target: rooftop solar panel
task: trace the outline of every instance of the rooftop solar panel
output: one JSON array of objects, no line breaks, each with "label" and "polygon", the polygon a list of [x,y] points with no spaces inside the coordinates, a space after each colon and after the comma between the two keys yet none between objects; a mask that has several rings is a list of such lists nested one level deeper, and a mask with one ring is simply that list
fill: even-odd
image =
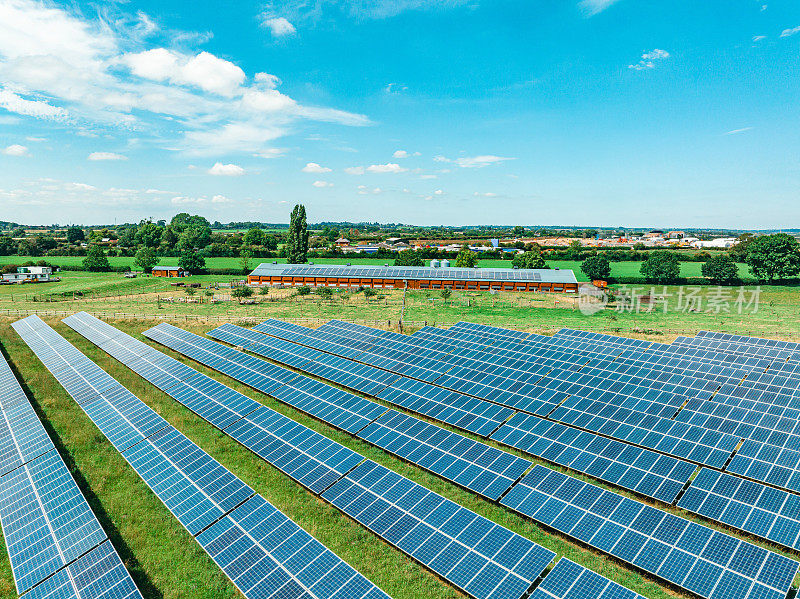
[{"label": "rooftop solar panel", "polygon": [[408,554],[470,595],[479,599],[519,599],[525,594],[555,556],[552,552],[480,516],[373,462],[368,460],[335,484],[323,494],[324,498],[391,544]]},{"label": "rooftop solar panel", "polygon": [[749,599],[753,597],[784,599],[800,566],[798,562],[749,543],[543,467],[538,465],[502,499],[501,503],[526,515],[539,522],[707,599]]}]

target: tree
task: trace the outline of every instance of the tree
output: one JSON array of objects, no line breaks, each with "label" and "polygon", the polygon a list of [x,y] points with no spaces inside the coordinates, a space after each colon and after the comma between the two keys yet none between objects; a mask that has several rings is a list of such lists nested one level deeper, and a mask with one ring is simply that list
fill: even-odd
[{"label": "tree", "polygon": [[308,240],[308,236],[305,207],[301,204],[297,204],[291,213],[289,229],[286,242],[286,251],[287,263],[292,264],[307,263]]},{"label": "tree", "polygon": [[160,245],[165,247],[169,249],[172,249],[176,247],[179,240],[177,233],[169,225],[163,229],[160,240]]},{"label": "tree", "polygon": [[569,243],[569,248],[567,252],[567,260],[580,260],[583,247],[581,241],[576,239]]},{"label": "tree", "polygon": [[611,268],[609,260],[603,254],[599,254],[595,255],[589,256],[581,263],[581,271],[591,280],[608,280],[611,274]]},{"label": "tree", "polygon": [[456,257],[456,267],[461,268],[473,268],[477,265],[478,257],[477,253],[473,252],[465,245],[458,253]]},{"label": "tree", "polygon": [[512,261],[512,266],[521,269],[545,269],[549,268],[546,263],[540,252],[536,251],[527,251],[522,254],[515,256]]},{"label": "tree", "polygon": [[92,272],[107,272],[111,270],[110,264],[105,254],[100,246],[96,245],[93,245],[88,248],[87,255],[83,261],[83,266],[84,270]]},{"label": "tree", "polygon": [[517,238],[522,237],[524,234],[525,230],[523,226],[515,226],[513,229],[513,235]]},{"label": "tree", "polygon": [[118,245],[122,247],[133,248],[136,244],[136,240],[137,226],[129,226],[121,230],[118,239]]},{"label": "tree", "polygon": [[721,253],[711,257],[701,265],[701,274],[716,285],[728,285],[733,284],[739,281],[737,265],[727,253]]},{"label": "tree", "polygon": [[452,291],[450,287],[444,287],[441,291],[440,293],[443,299],[446,301],[451,297],[452,293]]},{"label": "tree", "polygon": [[179,213],[174,216],[170,222],[170,227],[179,235],[186,229],[191,226],[208,227],[210,230],[210,224],[207,219],[199,215],[191,215],[187,213]]},{"label": "tree", "polygon": [[189,249],[202,249],[209,245],[211,241],[211,231],[210,227],[201,225],[190,225],[184,229],[179,238],[178,243],[178,249],[182,251]]},{"label": "tree", "polygon": [[736,243],[730,248],[729,252],[736,263],[737,262],[745,262],[750,245],[757,237],[751,233],[744,233],[738,237]]},{"label": "tree", "polygon": [[146,273],[150,273],[155,265],[158,263],[159,259],[153,249],[148,247],[142,247],[136,252],[134,261],[135,265],[141,268]]},{"label": "tree", "polygon": [[143,221],[139,226],[136,233],[136,242],[151,248],[155,248],[159,246],[164,228],[150,221]]},{"label": "tree", "polygon": [[252,252],[249,247],[245,246],[240,250],[240,258],[239,262],[241,270],[243,275],[249,274],[250,270],[250,260],[252,257]]},{"label": "tree", "polygon": [[257,228],[250,228],[246,233],[243,240],[245,244],[250,245],[262,245],[264,240],[264,233],[261,229]]},{"label": "tree", "polygon": [[320,296],[323,299],[329,300],[332,299],[333,291],[328,287],[318,287],[316,290],[316,294]]},{"label": "tree", "polygon": [[190,286],[186,286],[184,290],[185,294],[190,297],[195,295],[196,293],[196,289]]},{"label": "tree", "polygon": [[651,251],[640,267],[640,272],[648,282],[656,284],[668,284],[673,283],[679,279],[680,275],[680,267],[677,256],[672,252],[665,250]]},{"label": "tree", "polygon": [[394,266],[423,266],[424,262],[422,256],[414,250],[409,249],[400,251],[394,261]]},{"label": "tree", "polygon": [[66,236],[68,243],[75,243],[85,240],[85,235],[83,229],[79,227],[75,226],[70,226],[66,232]]},{"label": "tree", "polygon": [[191,249],[187,249],[182,252],[179,258],[178,265],[191,274],[196,274],[202,272],[205,268],[205,260],[198,252]]},{"label": "tree", "polygon": [[797,277],[800,272],[800,244],[793,236],[783,233],[760,236],[750,242],[745,260],[754,276],[760,281],[766,281],[771,284],[776,280],[786,279]]},{"label": "tree", "polygon": [[311,290],[309,286],[308,285],[304,285],[297,288],[297,294],[302,296],[310,294]]}]

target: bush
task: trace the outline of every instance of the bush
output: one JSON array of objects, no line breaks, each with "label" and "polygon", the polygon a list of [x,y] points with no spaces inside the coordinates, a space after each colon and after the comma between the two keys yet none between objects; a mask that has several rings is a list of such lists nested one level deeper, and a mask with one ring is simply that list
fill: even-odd
[{"label": "bush", "polygon": [[325,287],[318,287],[316,290],[316,294],[320,296],[323,299],[331,299],[333,294],[332,288]]},{"label": "bush", "polygon": [[100,246],[94,245],[88,249],[86,258],[82,261],[83,269],[92,272],[107,272],[111,271],[111,266],[105,254]]},{"label": "bush", "polygon": [[521,269],[545,269],[549,268],[546,263],[540,252],[536,251],[528,251],[516,256],[512,260],[512,266]]},{"label": "bush", "polygon": [[253,288],[246,286],[241,286],[234,289],[231,294],[233,298],[241,299],[248,298],[253,295]]},{"label": "bush", "polygon": [[446,300],[450,298],[452,294],[452,290],[448,287],[444,287],[441,291],[440,293],[442,297]]},{"label": "bush", "polygon": [[605,256],[599,255],[588,256],[582,263],[581,268],[582,272],[591,280],[609,280],[611,272],[610,262]]},{"label": "bush", "polygon": [[377,295],[377,291],[374,289],[370,287],[366,287],[363,291],[365,298],[369,298],[373,297]]},{"label": "bush", "polygon": [[261,295],[268,295],[270,290],[271,289],[267,286],[264,286],[260,288],[259,293]]},{"label": "bush", "polygon": [[420,253],[410,249],[406,250],[400,251],[394,261],[394,266],[423,266],[424,262],[423,257]]},{"label": "bush", "polygon": [[311,290],[309,286],[308,285],[304,285],[302,286],[297,288],[297,295],[303,296],[308,295],[310,294]]}]

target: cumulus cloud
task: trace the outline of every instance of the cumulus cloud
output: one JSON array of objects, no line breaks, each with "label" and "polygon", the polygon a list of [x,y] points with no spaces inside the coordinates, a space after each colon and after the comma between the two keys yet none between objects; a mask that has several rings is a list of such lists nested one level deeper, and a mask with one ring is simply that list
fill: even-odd
[{"label": "cumulus cloud", "polygon": [[347,167],[344,169],[345,173],[352,175],[363,175],[365,172],[365,168],[362,166],[355,166],[353,167]]},{"label": "cumulus cloud", "polygon": [[264,17],[262,21],[262,25],[270,30],[273,37],[282,37],[293,34],[296,32],[294,25],[284,17]]},{"label": "cumulus cloud", "polygon": [[365,169],[366,171],[372,173],[399,173],[407,171],[408,169],[402,167],[396,163],[388,163],[386,164],[377,164],[371,165]]},{"label": "cumulus cloud", "polygon": [[670,57],[669,52],[661,49],[656,49],[642,54],[641,60],[637,63],[628,65],[628,69],[643,70],[653,69],[658,61],[662,61]]},{"label": "cumulus cloud", "polygon": [[290,133],[298,120],[333,122],[354,127],[372,124],[366,116],[326,107],[302,105],[276,89],[281,81],[267,73],[255,73],[250,78],[238,64],[205,51],[190,50],[203,36],[166,32],[181,50],[155,45],[151,40],[158,25],[142,14],[134,18],[121,12],[118,5],[109,5],[102,18],[88,19],[71,9],[35,0],[4,0],[0,5],[0,107],[20,115],[64,123],[78,131],[95,125],[134,130],[146,130],[167,147],[200,155],[218,155],[233,152],[257,153],[269,147],[269,142]]},{"label": "cumulus cloud", "polygon": [[313,187],[321,188],[332,187],[335,185],[332,183],[327,181],[317,180],[312,183]]},{"label": "cumulus cloud", "polygon": [[9,156],[24,156],[28,155],[28,148],[25,146],[17,144],[13,144],[6,147],[2,150],[2,154]]},{"label": "cumulus cloud", "polygon": [[393,154],[394,159],[395,158],[407,158],[409,154],[406,150],[396,150]]},{"label": "cumulus cloud", "polygon": [[92,161],[116,161],[127,160],[126,156],[117,153],[109,152],[93,152],[88,155],[87,160]]},{"label": "cumulus cloud", "polygon": [[317,163],[309,162],[304,166],[301,170],[306,173],[310,173],[319,174],[331,172],[332,169],[328,168],[329,167],[324,167]]},{"label": "cumulus cloud", "polygon": [[582,0],[578,4],[586,16],[593,16],[605,10],[617,2],[619,0]]},{"label": "cumulus cloud", "polygon": [[207,172],[211,175],[218,176],[240,176],[244,175],[245,171],[241,166],[234,164],[224,164],[220,162],[216,162]]}]

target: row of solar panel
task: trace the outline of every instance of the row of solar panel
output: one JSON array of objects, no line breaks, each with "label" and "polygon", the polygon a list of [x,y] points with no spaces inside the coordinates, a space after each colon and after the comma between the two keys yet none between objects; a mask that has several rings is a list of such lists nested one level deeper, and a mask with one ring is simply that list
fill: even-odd
[{"label": "row of solar panel", "polygon": [[[528,590],[554,558],[554,553],[439,496],[393,472],[383,469],[388,477],[417,496],[425,496],[435,509],[410,512],[380,510],[373,514],[382,524],[379,529],[368,513],[347,513],[455,585],[476,597],[498,599],[519,597]],[[164,363],[166,371],[175,360],[130,337],[102,331],[114,328],[83,313],[64,320],[79,332],[87,328],[93,329],[88,335],[100,342],[104,350],[114,355],[119,347],[124,347],[140,361],[146,361],[155,367]],[[367,460],[354,468],[362,458],[339,444],[329,443],[340,448],[337,452],[358,456],[358,460],[317,488],[322,497],[341,507],[333,498],[343,486],[367,484],[360,478],[365,469],[382,468]],[[266,429],[254,427],[250,424],[259,414],[273,412],[264,406],[225,428],[226,432],[269,461],[276,459],[272,451],[262,451],[260,438]],[[377,507],[395,499],[382,482],[370,487],[371,503]],[[426,550],[398,543],[389,529],[406,534]],[[182,382],[188,385],[196,385],[208,377],[189,368],[193,374]],[[221,407],[236,399],[230,396],[214,393],[208,399],[216,399]],[[308,464],[320,453],[312,449],[306,456]],[[301,472],[293,470],[291,475],[298,480],[303,480]],[[288,434],[285,441],[292,443],[294,434]]]},{"label": "row of solar panel", "polygon": [[[636,459],[623,460],[624,465],[599,454],[596,448],[602,446],[607,451],[615,452],[614,443],[608,440],[595,441],[594,453],[581,450],[591,446],[592,440],[583,437],[574,429],[556,426],[551,423],[522,414],[518,414],[496,432],[493,438],[538,456],[622,486],[671,503],[691,476],[693,469],[682,466],[678,469],[679,475],[671,478],[667,476],[640,478],[641,469],[635,469]],[[777,529],[771,534],[751,526],[738,527],[768,539],[787,545],[786,534],[778,534]],[[730,438],[728,448],[718,450],[717,468],[722,468],[736,446],[737,440]],[[779,479],[779,472],[773,469],[771,477],[766,477],[754,472],[748,473],[751,477],[784,487],[788,482]],[[732,471],[747,474],[746,467],[743,463],[747,450],[732,464]],[[670,472],[670,468],[649,460],[650,464],[662,466],[658,473]],[[708,511],[708,517],[730,525],[729,519],[715,517]],[[634,448],[620,449],[630,456]],[[676,466],[670,464],[673,472]],[[660,478],[661,484],[655,484]],[[793,547],[792,541],[787,546]],[[800,460],[794,459],[795,464]]]},{"label": "row of solar panel", "polygon": [[[595,476],[600,479],[670,503],[674,500],[695,469],[693,465],[643,449],[605,439],[590,433],[575,434],[565,446],[562,438],[578,431],[532,417],[528,419],[522,414],[518,414],[506,422],[488,421],[488,425],[474,426],[475,420],[465,424],[460,419],[444,417],[434,399],[438,396],[454,394],[422,382],[403,378],[375,395],[381,399],[499,441],[532,454]],[[276,360],[282,359],[273,350],[275,342],[264,343],[258,335],[231,325],[224,325],[210,333],[212,337],[225,340]],[[340,371],[346,373],[351,370],[362,372],[367,366],[342,359],[339,364]],[[307,372],[315,371],[321,377],[326,373],[300,363],[296,367]],[[174,349],[187,353],[177,344],[167,342],[156,335],[150,335]],[[491,404],[472,398],[467,398],[471,404],[481,403],[491,409]],[[555,447],[571,446],[568,452],[555,452]],[[504,409],[499,415],[507,419],[513,412]],[[434,397],[425,398],[422,394],[426,391],[433,391]],[[590,451],[602,449],[602,455],[595,456]],[[155,328],[164,330],[171,325],[162,324]],[[535,428],[536,420],[548,426]]]},{"label": "row of solar panel", "polygon": [[68,598],[99,599],[142,597],[140,593],[62,459],[5,359],[0,356],[0,520],[18,594],[34,598],[53,596]]},{"label": "row of solar panel", "polygon": [[[14,323],[14,328],[104,434],[171,512],[218,564],[245,597],[292,596],[325,599],[330,597],[375,599],[388,596],[314,539],[124,388],[36,316]],[[100,387],[93,384],[98,380],[104,382]]]}]

